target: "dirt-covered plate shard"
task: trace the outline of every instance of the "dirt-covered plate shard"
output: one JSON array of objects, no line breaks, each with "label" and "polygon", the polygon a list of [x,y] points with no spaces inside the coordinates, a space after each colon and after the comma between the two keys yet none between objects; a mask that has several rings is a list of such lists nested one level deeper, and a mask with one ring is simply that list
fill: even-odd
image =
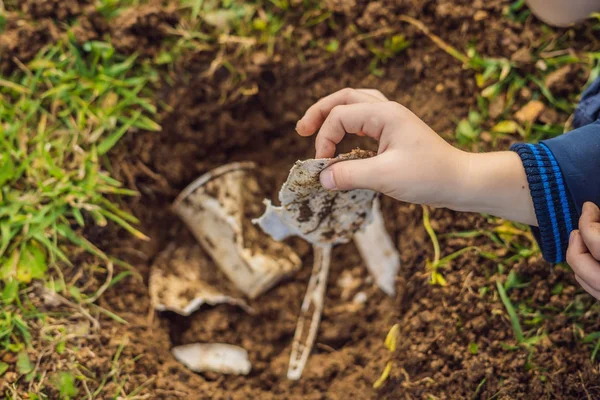
[{"label": "dirt-covered plate shard", "polygon": [[225,303],[238,306],[252,314],[253,310],[242,298],[242,293],[235,289],[234,285],[224,277],[222,273],[197,242],[190,241],[178,244],[171,244],[157,256],[150,270],[149,287],[151,302],[156,311],[171,311],[186,317],[200,308],[203,304],[214,305]]},{"label": "dirt-covered plate shard", "polygon": [[343,154],[335,158],[313,159],[296,162],[279,193],[279,200],[282,206],[274,206],[269,200],[265,200],[267,208],[264,214],[253,222],[257,224],[267,233],[277,240],[282,240],[289,236],[299,236],[316,245],[331,245],[350,242],[354,233],[370,222],[372,216],[373,202],[377,192],[364,189],[358,189],[347,191],[330,191],[322,187],[319,177],[321,172],[326,168],[338,162],[366,158],[374,156],[375,152],[356,149],[349,153]]}]

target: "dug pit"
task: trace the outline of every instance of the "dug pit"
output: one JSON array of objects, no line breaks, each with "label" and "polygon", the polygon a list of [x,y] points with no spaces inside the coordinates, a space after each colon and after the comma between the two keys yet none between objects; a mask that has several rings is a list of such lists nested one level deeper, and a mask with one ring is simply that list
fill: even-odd
[{"label": "dug pit", "polygon": [[[370,276],[355,245],[351,243],[338,246],[332,252],[332,269],[329,277],[322,320],[314,348],[299,383],[294,384],[286,378],[291,348],[298,317],[313,263],[312,247],[299,237],[284,240],[298,254],[304,267],[255,300],[245,299],[253,314],[236,304],[203,305],[187,318],[168,311],[153,316],[151,325],[159,334],[155,337],[164,339],[163,331],[167,331],[170,342],[161,342],[150,352],[159,365],[165,365],[165,377],[173,373],[186,375],[186,390],[209,394],[222,390],[233,398],[267,396],[284,397],[322,391],[331,384],[340,385],[354,384],[368,397],[373,394],[372,383],[377,379],[383,365],[380,361],[384,353],[383,338],[395,321],[397,313],[394,300],[381,291]],[[211,127],[204,131],[170,132],[167,123],[164,131],[155,135],[143,133],[127,138],[129,151],[120,153],[115,161],[116,171],[125,181],[134,183],[144,196],[128,205],[143,222],[145,231],[152,239],[150,243],[134,244],[143,254],[137,257],[122,251],[121,255],[146,275],[155,261],[164,262],[170,250],[195,242],[189,230],[169,208],[173,200],[194,178],[229,161],[253,161],[263,178],[262,187],[266,189],[266,197],[275,202],[279,188],[286,178],[290,168],[297,160],[311,158],[314,154],[312,140],[299,138],[293,131],[294,118],[268,111],[274,106],[252,98],[248,103],[243,103],[213,114],[216,125],[228,120],[231,113],[253,115],[254,126],[242,123],[228,128],[231,136],[241,138],[238,145],[231,140],[204,148],[205,135],[211,135]],[[184,366],[174,361],[170,352],[173,347],[195,343],[225,343],[239,346],[247,350],[253,367],[247,376],[228,376],[212,372],[192,373]],[[348,149],[358,146],[374,148],[374,144],[353,138],[343,145]],[[260,209],[249,212],[247,220],[258,217],[265,209],[262,203]],[[185,151],[178,157],[165,157],[183,147]],[[137,296],[149,296],[145,288],[136,288]],[[399,238],[393,234],[394,244]],[[150,302],[144,299],[150,311]],[[256,121],[269,121],[262,125]],[[169,381],[168,386],[178,386]]]},{"label": "dug pit", "polygon": [[[107,337],[129,337],[124,353],[136,362],[132,379],[141,384],[147,381],[154,398],[229,398],[233,399],[348,398],[348,392],[359,398],[425,398],[429,395],[471,398],[481,383],[480,398],[490,398],[500,391],[511,399],[525,393],[542,398],[548,395],[579,398],[594,390],[598,370],[589,360],[589,349],[573,335],[572,324],[560,314],[543,324],[555,346],[538,346],[532,360],[538,369],[528,370],[528,355],[523,351],[507,352],[503,344],[513,343],[511,326],[492,290],[482,295],[479,290],[487,287],[496,262],[465,253],[452,262],[444,272],[448,287],[430,286],[424,266],[433,255],[419,208],[382,198],[384,222],[401,254],[402,268],[393,286],[397,293],[390,299],[371,282],[357,248],[351,243],[334,248],[321,324],[312,353],[300,381],[292,382],[285,378],[296,322],[311,268],[302,269],[248,305],[256,312],[252,316],[236,305],[204,306],[187,318],[171,312],[155,314],[150,304],[148,289],[149,270],[158,255],[170,245],[196,241],[170,208],[174,198],[195,178],[221,165],[236,161],[254,161],[265,177],[266,195],[274,202],[293,162],[314,156],[314,142],[294,134],[294,125],[308,107],[319,98],[344,87],[376,87],[414,111],[437,132],[451,139],[455,128],[454,116],[465,116],[479,93],[471,73],[411,28],[387,17],[396,13],[413,13],[460,49],[468,48],[469,36],[485,33],[486,40],[477,45],[482,54],[507,57],[544,33],[534,24],[526,28],[527,36],[501,16],[505,2],[495,2],[480,6],[492,11],[489,19],[475,24],[472,19],[473,2],[441,1],[438,6],[430,2],[403,2],[399,5],[376,1],[356,7],[362,28],[376,30],[384,25],[411,38],[413,45],[385,67],[385,78],[376,78],[369,73],[370,53],[351,39],[339,41],[347,46],[337,57],[307,56],[307,64],[299,65],[295,51],[267,64],[244,63],[245,81],[236,83],[225,68],[217,68],[211,76],[202,75],[214,58],[214,54],[200,53],[177,65],[173,86],[165,86],[158,96],[171,108],[160,117],[163,132],[128,134],[111,155],[114,175],[142,196],[122,201],[142,222],[142,230],[153,240],[143,244],[122,231],[108,238],[104,231],[89,229],[88,237],[110,253],[132,264],[143,280],[124,279],[101,298],[99,303],[129,321],[127,327],[103,320]],[[253,367],[247,376],[227,376],[209,372],[194,374],[173,359],[171,347],[199,342],[236,344],[246,348]],[[513,291],[514,300],[524,296],[537,306],[564,309],[573,301],[575,290],[571,276],[532,257],[516,265],[517,271],[532,280],[530,287]],[[471,245],[504,256],[486,237],[458,238],[446,234],[494,227],[483,217],[435,210],[431,221],[447,254]],[[399,322],[401,340],[393,357],[396,363],[387,382],[379,391],[372,388],[390,356],[382,341],[391,327]],[[313,263],[311,246],[299,238],[286,239],[306,267]],[[374,144],[352,136],[342,143],[341,153],[358,146],[375,150]],[[353,11],[343,11],[337,18],[342,27],[357,19]],[[591,46],[585,35],[578,35],[573,47]],[[551,295],[552,286],[565,283],[563,295]],[[568,93],[579,92],[579,83],[568,82]],[[508,148],[510,139],[498,139],[497,147]],[[460,12],[442,13],[460,3]],[[113,354],[106,353],[101,360],[109,365]],[[469,34],[454,35],[459,26]],[[548,371],[543,382],[537,370]]]}]

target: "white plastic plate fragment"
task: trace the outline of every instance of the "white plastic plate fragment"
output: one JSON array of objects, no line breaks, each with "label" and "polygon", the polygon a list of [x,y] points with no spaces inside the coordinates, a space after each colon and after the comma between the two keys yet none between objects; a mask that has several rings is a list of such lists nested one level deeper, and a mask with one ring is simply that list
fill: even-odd
[{"label": "white plastic plate fragment", "polygon": [[316,338],[323,309],[324,300],[331,259],[331,245],[325,246],[313,246],[314,256],[314,263],[313,268],[307,289],[301,308],[301,312],[298,318],[290,358],[287,375],[288,379],[293,380],[299,380],[312,350]]},{"label": "white plastic plate fragment", "polygon": [[240,347],[234,345],[217,343],[195,343],[185,345],[177,346],[172,349],[172,354],[176,359],[194,372],[204,372],[209,371],[226,374],[247,375],[251,369],[251,364],[249,360],[247,351]]},{"label": "white plastic plate fragment", "polygon": [[334,158],[297,161],[291,170],[287,180],[283,185],[279,193],[280,206],[273,206],[270,201],[266,200],[267,209],[261,217],[253,221],[276,240],[280,240],[293,235],[299,236],[313,244],[324,245],[330,245],[349,242],[356,231],[371,221],[372,203],[377,193],[371,190],[329,191],[320,186],[319,173],[329,166],[341,161],[372,157],[375,152],[358,150]]},{"label": "white plastic plate fragment", "polygon": [[178,244],[171,244],[157,256],[151,268],[149,282],[149,289],[152,306],[158,311],[172,311],[186,317],[198,309],[204,304],[214,305],[226,303],[238,306],[250,313],[254,312],[241,297],[241,293],[235,289],[231,283],[221,276],[222,274],[210,258],[202,249],[197,242]]},{"label": "white plastic plate fragment", "polygon": [[178,197],[172,207],[188,226],[196,238],[237,288],[250,298],[255,298],[270,288],[284,277],[298,270],[302,261],[290,247],[273,239],[262,232],[250,222],[250,217],[259,215],[263,207],[261,200],[265,197],[257,180],[254,162],[230,163],[205,174],[189,185]]},{"label": "white plastic plate fragment", "polygon": [[354,241],[368,270],[373,277],[377,286],[389,296],[393,296],[395,292],[395,279],[400,266],[400,256],[389,234],[386,230],[380,206],[380,201],[377,197],[373,205],[373,215],[372,222],[360,230],[355,233]]}]

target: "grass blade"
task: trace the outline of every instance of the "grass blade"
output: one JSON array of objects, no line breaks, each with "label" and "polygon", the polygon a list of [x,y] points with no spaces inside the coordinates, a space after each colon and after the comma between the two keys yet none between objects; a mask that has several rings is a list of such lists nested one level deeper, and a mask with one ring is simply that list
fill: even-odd
[{"label": "grass blade", "polygon": [[500,297],[505,307],[510,318],[514,333],[517,340],[520,344],[524,341],[524,337],[522,329],[516,312],[502,284],[497,280],[496,284]]}]

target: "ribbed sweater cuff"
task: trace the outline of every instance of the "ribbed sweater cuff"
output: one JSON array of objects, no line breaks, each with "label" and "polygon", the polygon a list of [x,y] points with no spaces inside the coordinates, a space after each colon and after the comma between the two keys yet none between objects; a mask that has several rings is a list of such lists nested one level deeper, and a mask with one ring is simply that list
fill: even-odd
[{"label": "ribbed sweater cuff", "polygon": [[539,244],[545,259],[550,262],[557,263],[564,262],[570,233],[577,225],[577,214],[575,206],[568,191],[558,164],[551,151],[543,144],[524,144],[520,143],[511,146],[511,150],[516,152],[520,157],[524,166],[534,206],[539,228]]}]

